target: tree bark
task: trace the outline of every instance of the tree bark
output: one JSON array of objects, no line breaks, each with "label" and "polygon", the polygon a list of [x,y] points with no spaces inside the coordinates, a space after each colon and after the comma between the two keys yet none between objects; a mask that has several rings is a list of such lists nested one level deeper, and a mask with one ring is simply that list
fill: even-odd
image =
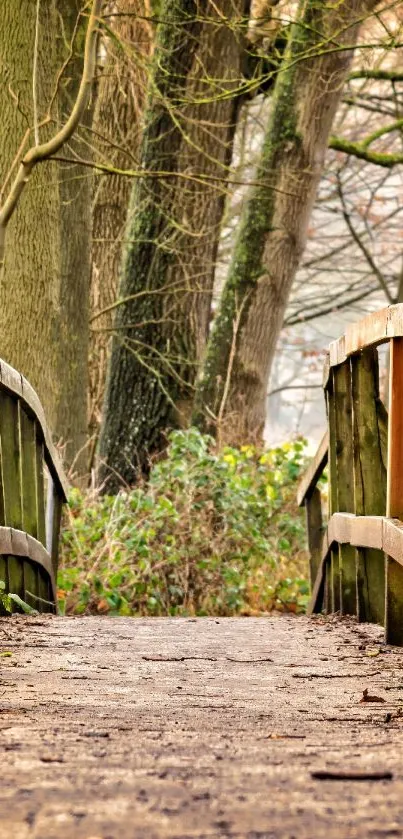
[{"label": "tree bark", "polygon": [[146,177],[137,182],[132,193],[127,231],[128,241],[119,296],[120,300],[135,297],[117,310],[100,448],[103,465],[100,474],[109,491],[116,490],[122,481],[133,484],[139,471],[147,471],[150,459],[164,447],[167,428],[185,423],[190,411],[197,365],[203,355],[208,330],[215,258],[231,154],[237,107],[234,89],[239,83],[242,49],[238,30],[245,4],[242,0],[237,7],[229,0],[220,6],[220,12],[207,0],[199,4],[185,0],[166,0],[158,33],[141,154],[141,169],[163,173],[163,177]]},{"label": "tree bark", "polygon": [[[56,163],[50,162],[36,168],[31,183],[10,223],[7,238],[4,270],[0,282],[0,356],[26,376],[37,391],[43,404],[50,427],[55,430],[59,389],[59,360],[57,344],[59,329],[61,299],[59,263],[60,245],[58,215],[58,168]],[[0,19],[0,61],[2,80],[0,87],[0,110],[2,117],[0,131],[0,175],[2,185],[6,179],[28,127],[33,127],[32,84],[36,14],[36,4],[28,0],[12,0],[1,4]],[[57,69],[56,24],[55,5],[53,0],[42,0],[38,45],[37,101],[40,119],[44,117],[54,89]],[[46,136],[46,128],[39,131],[42,140]]]},{"label": "tree bark", "polygon": [[[109,38],[104,45],[107,55],[98,88],[93,124],[94,132],[93,142],[98,156],[118,169],[137,168],[141,135],[141,121],[144,104],[148,61],[151,51],[153,32],[151,23],[144,19],[150,16],[147,2],[143,0],[118,0],[110,4],[110,10],[117,14],[109,21],[116,40]],[[91,438],[91,451],[94,452],[100,428],[108,358],[110,353],[111,333],[114,311],[110,307],[116,302],[121,259],[130,193],[132,188],[130,179],[117,174],[107,175],[100,173],[95,176],[92,206],[92,260],[90,306],[91,319],[90,350],[89,430]]]},{"label": "tree bark", "polygon": [[369,0],[344,1],[336,4],[301,0],[297,19],[291,27],[284,62],[277,77],[271,114],[265,138],[257,179],[258,185],[253,187],[246,202],[230,269],[209,343],[204,369],[198,385],[194,421],[203,429],[218,434],[219,440],[228,442],[253,441],[261,437],[265,419],[268,378],[292,283],[305,246],[309,220],[323,168],[329,134],[352,58],[361,19],[375,4]]},{"label": "tree bark", "polygon": [[[71,468],[74,475],[85,475],[88,471],[87,425],[89,324],[90,251],[91,243],[91,176],[78,164],[59,163],[59,174],[60,273],[60,322],[58,339],[60,384],[57,404],[55,429],[64,445],[64,458],[66,466]],[[72,56],[62,80],[59,101],[62,121],[66,120],[75,101],[80,83],[83,57],[82,50],[87,19],[78,17],[82,7],[82,0],[57,0],[58,20],[63,22],[63,32],[59,31],[58,45],[60,67],[66,57],[66,41],[70,43],[78,20],[78,33],[72,44]],[[93,109],[91,102],[79,129],[70,142],[66,152],[70,157],[89,157],[87,127],[91,125]]]},{"label": "tree bark", "polygon": [[[61,167],[57,162],[47,161],[37,166],[27,189],[11,220],[6,243],[5,264],[0,287],[1,354],[30,380],[39,393],[51,428],[68,446],[68,464],[82,443],[86,430],[86,373],[88,353],[88,294],[89,259],[89,193],[85,183],[79,181],[76,167]],[[67,55],[67,46],[83,4],[73,0],[45,0],[39,4],[28,2],[4,4],[1,15],[0,53],[8,83],[1,86],[0,97],[3,119],[0,146],[4,194],[11,183],[7,178],[13,163],[19,165],[27,145],[33,147],[55,135],[55,125],[68,116],[80,84],[82,57],[74,54],[68,65],[68,72],[58,73]],[[73,153],[81,146],[72,140],[67,151]],[[18,146],[25,133],[26,143]],[[87,28],[84,17],[82,31]]]}]

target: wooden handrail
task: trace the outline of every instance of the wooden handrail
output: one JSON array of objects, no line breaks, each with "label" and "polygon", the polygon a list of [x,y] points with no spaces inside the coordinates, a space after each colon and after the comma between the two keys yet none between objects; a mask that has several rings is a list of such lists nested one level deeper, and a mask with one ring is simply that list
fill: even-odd
[{"label": "wooden handrail", "polygon": [[55,604],[57,601],[56,585],[51,558],[42,544],[36,539],[23,531],[8,527],[0,526],[0,555],[28,558],[37,565],[45,569],[49,576],[51,583],[52,593]]},{"label": "wooden handrail", "polygon": [[2,360],[0,360],[0,388],[7,390],[18,397],[22,402],[27,410],[34,415],[40,427],[43,436],[45,452],[45,461],[50,473],[58,488],[61,500],[66,501],[69,487],[69,485],[61,464],[59,456],[52,442],[52,437],[46,422],[44,412],[38,396],[32,387],[26,379],[12,367]]},{"label": "wooden handrail", "polygon": [[324,574],[326,561],[333,544],[348,544],[355,547],[381,550],[401,566],[403,566],[403,522],[384,516],[357,516],[347,513],[334,513],[329,520],[327,528],[323,536],[322,553],[321,561],[313,588],[311,600],[307,613],[313,613],[319,609],[318,598],[320,590],[324,582]]},{"label": "wooden handrail", "polygon": [[330,343],[328,356],[324,370],[324,388],[328,384],[330,368],[340,365],[350,357],[364,348],[375,347],[394,338],[403,337],[403,304],[395,304],[367,316],[356,323],[347,325],[345,334],[338,339]]},{"label": "wooden handrail", "polygon": [[[324,393],[326,402],[328,431],[299,485],[298,504],[306,506],[311,582],[313,593],[310,610],[356,615],[359,620],[384,624],[386,641],[403,646],[403,304],[396,304],[366,317],[359,322],[348,326],[345,335],[330,344],[324,368]],[[390,341],[388,411],[379,396],[379,361],[376,346]],[[327,460],[329,465],[328,505],[329,521],[327,528],[323,528],[321,493],[317,483]]]}]

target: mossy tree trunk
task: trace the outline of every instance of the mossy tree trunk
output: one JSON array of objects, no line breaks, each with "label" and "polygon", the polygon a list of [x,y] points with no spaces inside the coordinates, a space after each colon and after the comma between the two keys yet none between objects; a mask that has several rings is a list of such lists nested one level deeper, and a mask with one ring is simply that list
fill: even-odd
[{"label": "mossy tree trunk", "polygon": [[115,490],[122,482],[133,483],[139,471],[147,471],[151,457],[164,446],[166,429],[186,422],[193,393],[195,375],[206,344],[213,280],[214,264],[236,119],[236,100],[228,93],[240,84],[244,0],[235,5],[228,0],[218,10],[210,1],[166,0],[161,13],[151,74],[140,161],[142,170],[162,173],[161,177],[150,175],[138,180],[132,191],[126,235],[127,242],[119,292],[120,300],[131,299],[117,309],[100,444],[101,479],[108,478],[107,490]]},{"label": "mossy tree trunk", "polygon": [[306,243],[308,225],[324,163],[330,129],[341,97],[345,78],[351,63],[361,21],[374,5],[373,0],[344,0],[338,3],[301,0],[296,20],[290,28],[287,50],[275,86],[271,115],[267,129],[255,186],[251,190],[245,205],[232,261],[208,348],[202,376],[199,380],[194,421],[202,428],[218,434],[220,440],[231,442],[256,440],[261,437],[265,419],[268,378],[292,283]]},{"label": "mossy tree trunk", "polygon": [[[85,475],[88,471],[87,423],[89,324],[90,254],[91,244],[91,179],[88,169],[84,169],[78,164],[60,163],[58,173],[59,190],[60,260],[60,322],[58,338],[59,366],[57,406],[55,428],[64,445],[64,458],[67,467],[71,467],[74,475]],[[57,0],[59,26],[58,39],[59,64],[66,60],[66,42],[70,43],[78,21],[78,29],[72,44],[72,55],[61,82],[59,104],[61,118],[64,122],[72,110],[80,83],[83,59],[84,40],[87,18],[79,16],[82,6],[82,0]],[[93,107],[91,101],[82,123],[66,150],[66,156],[89,158],[88,141],[93,139],[85,131],[92,122]]]},{"label": "mossy tree trunk", "polygon": [[[110,9],[117,15],[109,20],[115,38],[107,38],[104,45],[107,53],[98,87],[93,124],[97,157],[119,169],[135,168],[138,160],[141,136],[141,122],[144,104],[148,64],[153,38],[152,24],[146,19],[149,14],[146,0],[119,0],[110,4]],[[92,205],[92,259],[90,309],[91,315],[90,348],[89,431],[91,438],[91,452],[94,452],[100,426],[114,311],[110,307],[116,302],[122,250],[130,195],[132,187],[130,178],[98,172],[94,180],[94,191]]]}]

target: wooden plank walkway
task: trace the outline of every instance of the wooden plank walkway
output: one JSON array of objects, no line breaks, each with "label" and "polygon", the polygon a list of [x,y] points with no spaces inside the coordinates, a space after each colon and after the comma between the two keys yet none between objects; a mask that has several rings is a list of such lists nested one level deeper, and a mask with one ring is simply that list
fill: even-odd
[{"label": "wooden plank walkway", "polygon": [[[356,624],[353,619],[280,617],[253,619],[154,619],[60,618],[44,614],[36,619],[16,617],[0,620],[0,744],[1,748],[0,839],[171,839],[235,837],[289,839],[403,836],[403,715],[403,649],[384,646],[380,626]],[[392,780],[319,780],[312,773],[323,771],[392,773]],[[360,702],[365,689],[385,702]]]}]

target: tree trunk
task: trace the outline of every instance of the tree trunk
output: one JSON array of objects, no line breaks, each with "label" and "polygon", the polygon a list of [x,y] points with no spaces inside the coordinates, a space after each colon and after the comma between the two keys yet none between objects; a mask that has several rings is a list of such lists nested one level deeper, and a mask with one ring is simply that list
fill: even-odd
[{"label": "tree trunk", "polygon": [[[62,166],[54,161],[39,164],[11,221],[7,238],[5,268],[0,287],[0,355],[26,376],[38,392],[45,409],[47,419],[57,438],[66,443],[68,465],[85,440],[88,354],[89,200],[88,180],[76,166]],[[3,120],[0,135],[0,155],[3,183],[14,159],[22,157],[19,144],[30,126],[29,145],[34,141],[33,85],[36,23],[36,3],[25,1],[2,4],[0,16],[0,56],[7,82],[0,86],[0,106]],[[82,56],[75,54],[78,33],[71,60],[59,81],[59,91],[55,98],[59,71],[68,53],[68,46],[82,3],[77,0],[42,0],[39,10],[36,95],[38,106],[38,122],[45,118],[51,101],[53,125],[38,129],[41,141],[54,132],[54,124],[68,115],[80,81]],[[80,141],[72,140],[65,152],[73,154],[82,148]],[[83,32],[87,22],[83,17]]]},{"label": "tree trunk", "polygon": [[[143,18],[150,15],[145,0],[120,0],[109,5],[117,16],[111,18],[110,24],[117,41],[111,38],[105,44],[107,55],[98,89],[93,125],[96,134],[93,141],[97,147],[97,157],[119,169],[136,168],[140,144],[141,122],[145,96],[147,61],[151,51],[153,33],[151,24]],[[116,300],[123,242],[130,194],[132,187],[130,179],[116,174],[106,175],[99,173],[95,179],[92,212],[92,261],[90,307],[91,316],[90,352],[89,431],[91,438],[91,451],[94,452],[99,432],[114,312],[112,307]]]},{"label": "tree trunk", "polygon": [[[89,323],[90,246],[91,242],[90,212],[91,208],[91,180],[87,170],[78,165],[59,163],[59,216],[61,248],[60,253],[60,324],[58,338],[59,360],[59,388],[55,428],[64,445],[64,458],[66,465],[72,469],[73,474],[85,475],[88,471],[87,422]],[[83,16],[79,22],[78,34],[73,43],[73,54],[62,80],[59,100],[61,117],[65,121],[75,101],[80,83],[83,57],[82,49],[87,18]],[[57,0],[59,20],[63,21],[63,32],[59,32],[59,61],[61,66],[66,57],[66,41],[70,43],[82,4],[82,0]],[[68,156],[88,158],[88,137],[85,128],[91,125],[93,108],[89,105],[85,119],[66,150]]]},{"label": "tree trunk", "polygon": [[[103,462],[101,478],[109,476],[107,490],[116,490],[121,482],[133,483],[139,470],[147,471],[151,457],[164,446],[167,428],[186,422],[192,398],[197,364],[204,352],[208,329],[215,259],[236,118],[236,101],[233,92],[240,79],[241,46],[238,27],[245,3],[241,0],[237,9],[230,0],[220,5],[220,12],[206,0],[204,5],[184,0],[166,0],[158,33],[142,147],[141,166],[143,170],[164,173],[164,177],[149,177],[139,180],[133,189],[127,232],[128,243],[122,275],[119,299],[134,298],[118,308],[107,389],[100,452]],[[202,25],[202,16],[209,20]]]},{"label": "tree trunk", "polygon": [[258,185],[252,188],[245,206],[231,266],[210,340],[202,376],[199,381],[194,420],[202,429],[217,432],[220,442],[254,441],[261,436],[265,419],[268,378],[292,283],[305,246],[309,220],[323,168],[329,133],[351,62],[361,19],[375,5],[369,0],[345,0],[336,4],[301,0],[297,21],[291,26],[284,62],[276,81],[273,104],[257,177]]},{"label": "tree trunk", "polygon": [[[46,163],[38,166],[8,229],[4,270],[0,283],[0,356],[26,376],[37,391],[43,404],[50,427],[55,430],[59,387],[59,361],[57,344],[60,319],[60,283],[59,260],[60,247],[58,213],[58,168],[56,163]],[[32,82],[35,35],[36,5],[32,0],[11,0],[1,4],[0,19],[0,61],[2,80],[0,87],[0,110],[2,117],[0,131],[0,155],[1,183],[4,184],[28,127],[33,127]],[[39,119],[44,117],[54,89],[57,70],[56,23],[54,0],[43,0],[40,9],[37,92]],[[46,129],[40,129],[41,140],[46,136]]]}]

